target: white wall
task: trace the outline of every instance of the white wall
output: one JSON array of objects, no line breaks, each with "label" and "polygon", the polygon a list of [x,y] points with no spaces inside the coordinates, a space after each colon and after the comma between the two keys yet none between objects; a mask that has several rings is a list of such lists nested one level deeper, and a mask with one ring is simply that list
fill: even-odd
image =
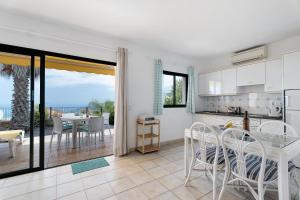
[{"label": "white wall", "polygon": [[[273,59],[281,57],[284,54],[290,52],[296,51],[300,51],[300,35],[296,35],[296,36],[291,37],[278,41],[267,44],[267,47],[268,55],[267,59]],[[227,53],[229,54],[220,55],[212,57],[206,58],[202,58],[201,60],[201,64],[198,69],[200,73],[203,73],[215,71],[226,68],[228,68],[232,67],[231,60],[231,53]]]},{"label": "white wall", "polygon": [[[129,52],[128,84],[129,108],[129,147],[135,147],[135,122],[138,115],[144,113],[152,113],[153,109],[154,80],[153,82],[154,71],[153,62],[154,58],[162,58],[165,68],[171,71],[182,72],[186,73],[186,68],[191,65],[197,66],[197,60],[161,50],[139,46],[123,40],[102,34],[80,30],[76,27],[67,26],[47,21],[38,20],[28,17],[14,15],[4,12],[0,12],[0,43],[8,44],[50,51],[91,58],[110,61],[116,61],[116,50],[118,46],[128,48]],[[192,115],[187,113],[185,108],[165,108],[161,117],[161,140],[166,141],[181,138],[183,138],[183,130],[191,125],[192,121]]]}]

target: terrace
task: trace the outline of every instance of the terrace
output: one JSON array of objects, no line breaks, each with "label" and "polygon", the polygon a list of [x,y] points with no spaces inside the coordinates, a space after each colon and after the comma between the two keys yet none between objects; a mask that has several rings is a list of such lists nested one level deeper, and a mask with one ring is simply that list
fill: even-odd
[{"label": "terrace", "polygon": [[[87,62],[74,59],[67,59],[59,57],[47,56],[46,59],[45,79],[46,85],[44,89],[41,89],[40,58],[35,56],[35,65],[34,69],[31,67],[30,56],[7,53],[0,52],[0,83],[1,87],[0,98],[0,175],[25,169],[40,167],[44,162],[44,167],[47,168],[97,157],[112,155],[112,148],[114,135],[113,131],[114,111],[114,102],[108,99],[114,99],[114,67],[92,62]],[[45,102],[44,123],[41,123],[42,116],[40,112],[40,93],[45,93]],[[44,158],[40,157],[43,145],[44,147]]]},{"label": "terrace", "polygon": [[[44,133],[45,137],[45,157],[44,162],[45,168],[47,168],[65,164],[93,158],[107,156],[112,154],[113,139],[114,135],[113,129],[113,125],[109,125],[105,126],[103,139],[96,135],[97,143],[88,143],[87,138],[83,138],[80,142],[80,147],[72,148],[72,143],[66,141],[67,133],[63,133],[60,147],[58,149],[58,143],[57,136],[55,136],[51,145],[50,142],[53,129],[53,122],[52,117],[56,115],[73,114],[76,116],[83,115],[87,112],[97,113],[97,111],[92,111],[87,107],[51,107],[46,109],[46,116]],[[23,144],[18,143],[16,146],[15,157],[11,157],[10,150],[7,143],[0,143],[0,170],[2,173],[24,169],[29,166],[29,154],[30,142],[29,131],[25,131]],[[35,120],[34,137],[34,165],[39,165],[39,156],[40,134],[40,129],[38,120]],[[4,113],[0,117],[0,128],[3,130],[9,128],[11,121],[10,108],[0,109],[0,113]],[[69,136],[69,141],[72,141],[72,133]],[[100,111],[102,114],[102,107]]]}]

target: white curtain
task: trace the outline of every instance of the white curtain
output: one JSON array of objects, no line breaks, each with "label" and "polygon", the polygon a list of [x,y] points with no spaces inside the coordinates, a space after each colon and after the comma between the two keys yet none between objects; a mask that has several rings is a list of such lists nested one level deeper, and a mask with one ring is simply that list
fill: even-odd
[{"label": "white curtain", "polygon": [[114,144],[113,149],[115,157],[116,156],[121,156],[127,154],[128,150],[127,137],[127,85],[127,77],[128,57],[128,53],[127,49],[123,48],[118,48],[117,57],[117,64],[115,78],[115,107],[114,130]]}]

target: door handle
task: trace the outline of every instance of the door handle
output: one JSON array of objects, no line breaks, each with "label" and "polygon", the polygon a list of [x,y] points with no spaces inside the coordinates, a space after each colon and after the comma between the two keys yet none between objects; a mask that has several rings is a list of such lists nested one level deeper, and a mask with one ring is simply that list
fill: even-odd
[{"label": "door handle", "polygon": [[289,96],[285,96],[285,103],[286,107],[289,107]]}]

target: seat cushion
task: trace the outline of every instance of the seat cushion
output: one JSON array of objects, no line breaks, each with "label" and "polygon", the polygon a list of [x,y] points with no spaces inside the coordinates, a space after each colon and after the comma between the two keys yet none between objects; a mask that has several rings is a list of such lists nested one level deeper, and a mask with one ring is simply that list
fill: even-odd
[{"label": "seat cushion", "polygon": [[[208,163],[213,164],[215,157],[216,151],[216,147],[207,147],[206,150],[206,158]],[[223,150],[220,146],[218,156],[218,165],[224,164],[225,162],[225,160]],[[199,150],[201,149],[197,150],[196,154],[196,158],[201,159],[201,150]],[[229,158],[230,159],[235,156],[234,155],[230,153],[227,154]]]},{"label": "seat cushion", "polygon": [[11,141],[15,140],[18,136],[22,135],[22,130],[7,130],[5,131],[0,131],[0,140],[5,141]]},{"label": "seat cushion", "polygon": [[72,129],[72,125],[68,124],[63,124],[63,130],[67,130]]},{"label": "seat cushion", "polygon": [[[258,181],[259,173],[261,165],[262,159],[262,157],[250,155],[252,156],[248,156],[246,160],[246,170],[247,178],[253,180]],[[278,175],[278,164],[276,161],[268,160],[267,158],[266,162],[266,166],[265,170],[264,181],[272,181],[277,179]],[[231,170],[236,173],[238,172],[237,167],[236,157],[234,157],[230,160]],[[288,163],[288,168],[289,172],[295,168],[295,165],[291,162]]]}]

